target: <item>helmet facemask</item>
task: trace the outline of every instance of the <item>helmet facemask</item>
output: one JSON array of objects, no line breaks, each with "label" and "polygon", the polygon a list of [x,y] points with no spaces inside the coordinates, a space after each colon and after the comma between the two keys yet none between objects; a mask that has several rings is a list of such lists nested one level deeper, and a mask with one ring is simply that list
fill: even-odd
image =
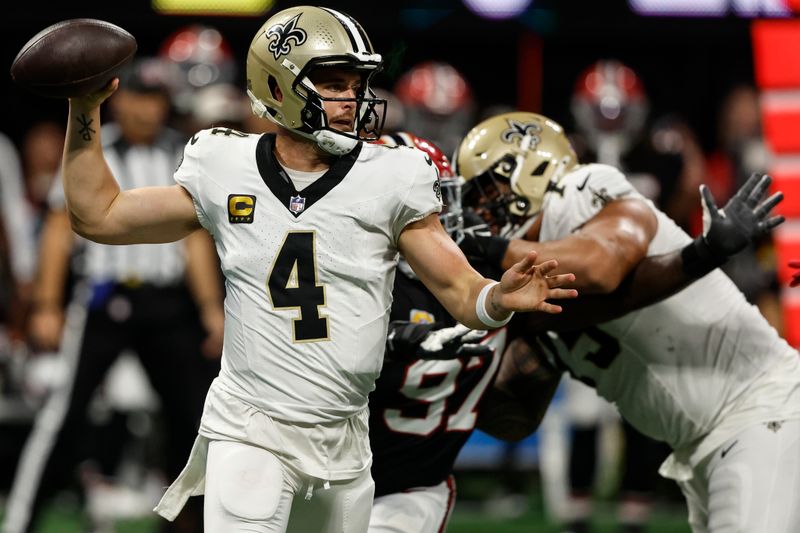
[{"label": "helmet facemask", "polygon": [[470,208],[488,224],[494,233],[503,236],[510,235],[523,222],[532,215],[530,200],[512,191],[511,182],[518,165],[513,155],[509,154],[483,173],[467,181],[463,188],[462,196],[464,205]]},{"label": "helmet facemask", "polygon": [[453,177],[440,177],[440,188],[442,196],[443,207],[439,215],[440,221],[444,229],[458,245],[464,237],[464,222],[462,204],[462,190],[463,178],[453,176]]}]

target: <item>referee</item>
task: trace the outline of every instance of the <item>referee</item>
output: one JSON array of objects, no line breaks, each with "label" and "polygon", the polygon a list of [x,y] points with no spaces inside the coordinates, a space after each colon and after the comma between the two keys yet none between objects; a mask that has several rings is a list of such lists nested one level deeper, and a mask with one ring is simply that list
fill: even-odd
[{"label": "referee", "polygon": [[[41,256],[31,318],[31,342],[41,350],[58,350],[69,370],[66,382],[53,392],[39,414],[20,458],[5,515],[3,533],[30,531],[49,492],[74,478],[77,466],[83,459],[87,421],[87,406],[112,364],[124,349],[136,352],[153,386],[160,396],[167,434],[166,463],[170,479],[178,475],[195,437],[207,388],[217,371],[222,338],[222,293],[216,256],[208,234],[198,232],[179,243],[150,245],[110,246],[79,239],[72,233],[65,209],[62,186],[57,182],[51,195],[50,210],[42,235]],[[163,65],[155,60],[139,60],[121,80],[121,89],[110,102],[115,122],[103,127],[104,154],[122,189],[175,184],[172,177],[182,152],[184,138],[165,126],[170,107]],[[65,314],[62,303],[70,260],[80,250],[74,294]],[[202,514],[187,512],[175,524],[162,523],[178,531],[201,531]]]}]

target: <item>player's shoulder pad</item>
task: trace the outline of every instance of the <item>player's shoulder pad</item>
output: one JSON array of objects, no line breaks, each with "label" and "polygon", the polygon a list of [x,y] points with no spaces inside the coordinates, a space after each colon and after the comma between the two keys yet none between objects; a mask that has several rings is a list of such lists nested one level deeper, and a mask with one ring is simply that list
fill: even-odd
[{"label": "player's shoulder pad", "polygon": [[373,143],[363,143],[361,154],[362,160],[379,162],[391,175],[411,180],[414,176],[430,172],[434,176],[438,176],[436,168],[429,155],[416,148],[408,146],[390,146]]},{"label": "player's shoulder pad", "polygon": [[216,127],[201,130],[192,135],[186,144],[184,150],[184,159],[189,158],[195,160],[202,160],[203,158],[212,154],[218,154],[220,150],[234,150],[241,143],[258,137],[258,135],[249,134],[229,128]]},{"label": "player's shoulder pad", "polygon": [[254,134],[245,133],[231,128],[223,127],[213,127],[198,131],[191,137],[187,143],[187,148],[205,145],[212,143],[221,143],[230,142],[250,137]]},{"label": "player's shoulder pad", "polygon": [[362,142],[362,156],[368,159],[377,158],[396,160],[400,158],[408,157],[413,154],[422,152],[414,147],[403,145],[388,145],[375,142]]},{"label": "player's shoulder pad", "polygon": [[591,194],[595,191],[611,188],[615,189],[624,188],[624,184],[628,183],[624,175],[616,168],[609,165],[593,163],[579,166],[573,169],[562,177],[553,189],[562,195],[566,194],[570,195],[577,194]]}]

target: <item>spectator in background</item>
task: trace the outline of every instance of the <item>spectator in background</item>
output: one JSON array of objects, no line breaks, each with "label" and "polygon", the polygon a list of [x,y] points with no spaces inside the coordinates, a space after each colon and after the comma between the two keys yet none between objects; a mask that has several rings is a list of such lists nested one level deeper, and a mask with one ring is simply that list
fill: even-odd
[{"label": "spectator in background", "polygon": [[393,91],[403,105],[405,112],[405,129],[434,142],[445,154],[452,154],[465,133],[473,123],[475,115],[475,104],[471,86],[460,72],[450,64],[434,61],[417,64],[405,73],[396,83]]},{"label": "spectator in background", "polygon": [[[720,107],[718,121],[718,147],[708,155],[707,171],[709,186],[718,199],[725,200],[754,172],[766,173],[770,155],[762,136],[760,108],[756,89],[747,83],[733,87],[727,94]],[[762,241],[754,244],[723,267],[723,269],[752,304],[757,305],[760,311],[779,332],[784,331],[772,236],[768,234]],[[694,230],[702,227],[700,212],[694,212]]]},{"label": "spectator in background", "polygon": [[201,88],[193,93],[191,117],[192,132],[212,127],[226,127],[244,131],[244,125],[247,115],[252,115],[249,109],[249,98],[237,87],[227,83],[217,83]]},{"label": "spectator in background", "polygon": [[571,108],[577,130],[571,139],[581,160],[611,165],[621,169],[638,191],[653,202],[684,229],[690,231],[690,218],[699,203],[698,188],[703,181],[704,171],[703,155],[695,136],[686,123],[675,115],[651,117],[649,99],[642,80],[632,68],[616,60],[604,59],[596,62],[583,71],[577,79],[572,99]]},{"label": "spectator in background", "polygon": [[[5,533],[29,531],[48,493],[69,479],[90,450],[85,438],[87,407],[104,376],[123,350],[134,349],[161,400],[167,435],[166,476],[177,475],[196,435],[205,393],[216,372],[221,349],[223,313],[221,287],[213,245],[208,235],[198,231],[182,242],[160,245],[108,246],[78,239],[72,234],[60,182],[55,184],[41,240],[42,261],[39,268],[31,327],[31,343],[43,350],[59,349],[69,372],[63,386],[53,391],[39,414],[20,461],[1,530]],[[104,126],[104,153],[124,189],[146,185],[169,185],[179,159],[185,138],[165,126],[170,105],[160,61],[143,59],[136,62],[122,78],[123,87],[109,103],[115,123]],[[64,318],[64,286],[73,245],[82,245],[82,266],[73,300]],[[202,518],[199,508],[185,512],[173,526],[175,531],[198,531]],[[201,350],[213,361],[202,358]]]},{"label": "spectator in background", "polygon": [[235,83],[238,69],[232,53],[230,44],[215,27],[204,24],[192,24],[181,28],[170,35],[162,42],[158,55],[170,69],[168,73],[169,83],[172,100],[175,126],[188,137],[196,132],[194,121],[194,112],[196,105],[197,91],[213,85]]},{"label": "spectator in background", "polygon": [[21,340],[31,292],[36,260],[32,215],[25,194],[24,180],[18,151],[9,138],[0,133],[0,207],[2,230],[0,234],[0,322],[6,326],[8,337],[12,339]]},{"label": "spectator in background", "polygon": [[192,127],[195,132],[203,129],[216,127],[229,128],[249,133],[275,132],[276,127],[273,123],[252,113],[250,99],[237,87],[228,83],[216,83],[204,87],[194,92],[192,96],[192,102],[191,117],[186,119],[186,123]]},{"label": "spectator in background", "polygon": [[33,211],[37,236],[41,229],[47,210],[47,197],[59,168],[64,144],[64,129],[59,124],[49,121],[45,121],[34,124],[26,133],[22,143],[22,155],[27,197]]}]

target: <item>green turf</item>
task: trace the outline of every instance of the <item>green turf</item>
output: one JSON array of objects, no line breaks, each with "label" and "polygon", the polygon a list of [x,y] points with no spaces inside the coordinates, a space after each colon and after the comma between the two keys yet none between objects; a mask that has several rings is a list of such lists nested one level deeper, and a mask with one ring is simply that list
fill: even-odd
[{"label": "green turf", "polygon": [[[561,529],[546,517],[542,499],[540,479],[534,472],[456,472],[456,482],[458,495],[447,533],[560,533]],[[661,490],[659,502],[647,527],[647,533],[691,533],[687,524],[685,506],[680,495]],[[49,505],[42,526],[35,533],[87,533],[87,529],[76,499],[67,498]],[[599,496],[591,533],[619,533],[615,518],[615,506],[609,498]],[[154,515],[143,519],[119,522],[115,526],[114,533],[153,533],[159,530],[158,526],[160,519]],[[495,497],[510,487],[526,496],[505,499]],[[0,522],[2,519],[2,502],[0,502]]]},{"label": "green turf", "polygon": [[[519,516],[512,518],[493,517],[473,505],[457,503],[447,533],[557,533],[561,531],[559,527],[545,519],[541,511],[534,506]],[[42,525],[35,533],[86,533],[87,529],[81,519],[81,513],[73,506],[55,505],[50,507]],[[690,530],[680,509],[672,510],[660,509],[655,512],[647,530],[650,533],[689,533]],[[123,521],[116,524],[115,533],[153,533],[158,531],[156,518],[131,521]],[[602,506],[595,517],[593,533],[618,533],[612,510],[607,506]]]},{"label": "green turf", "polygon": [[[547,521],[540,513],[529,512],[515,518],[492,518],[470,511],[459,511],[456,506],[447,531],[453,533],[558,533],[562,530],[557,525]],[[647,533],[691,533],[685,517],[678,514],[664,511],[657,511],[654,515],[647,528]],[[613,513],[605,510],[598,512],[593,524],[593,533],[619,533]]]}]

